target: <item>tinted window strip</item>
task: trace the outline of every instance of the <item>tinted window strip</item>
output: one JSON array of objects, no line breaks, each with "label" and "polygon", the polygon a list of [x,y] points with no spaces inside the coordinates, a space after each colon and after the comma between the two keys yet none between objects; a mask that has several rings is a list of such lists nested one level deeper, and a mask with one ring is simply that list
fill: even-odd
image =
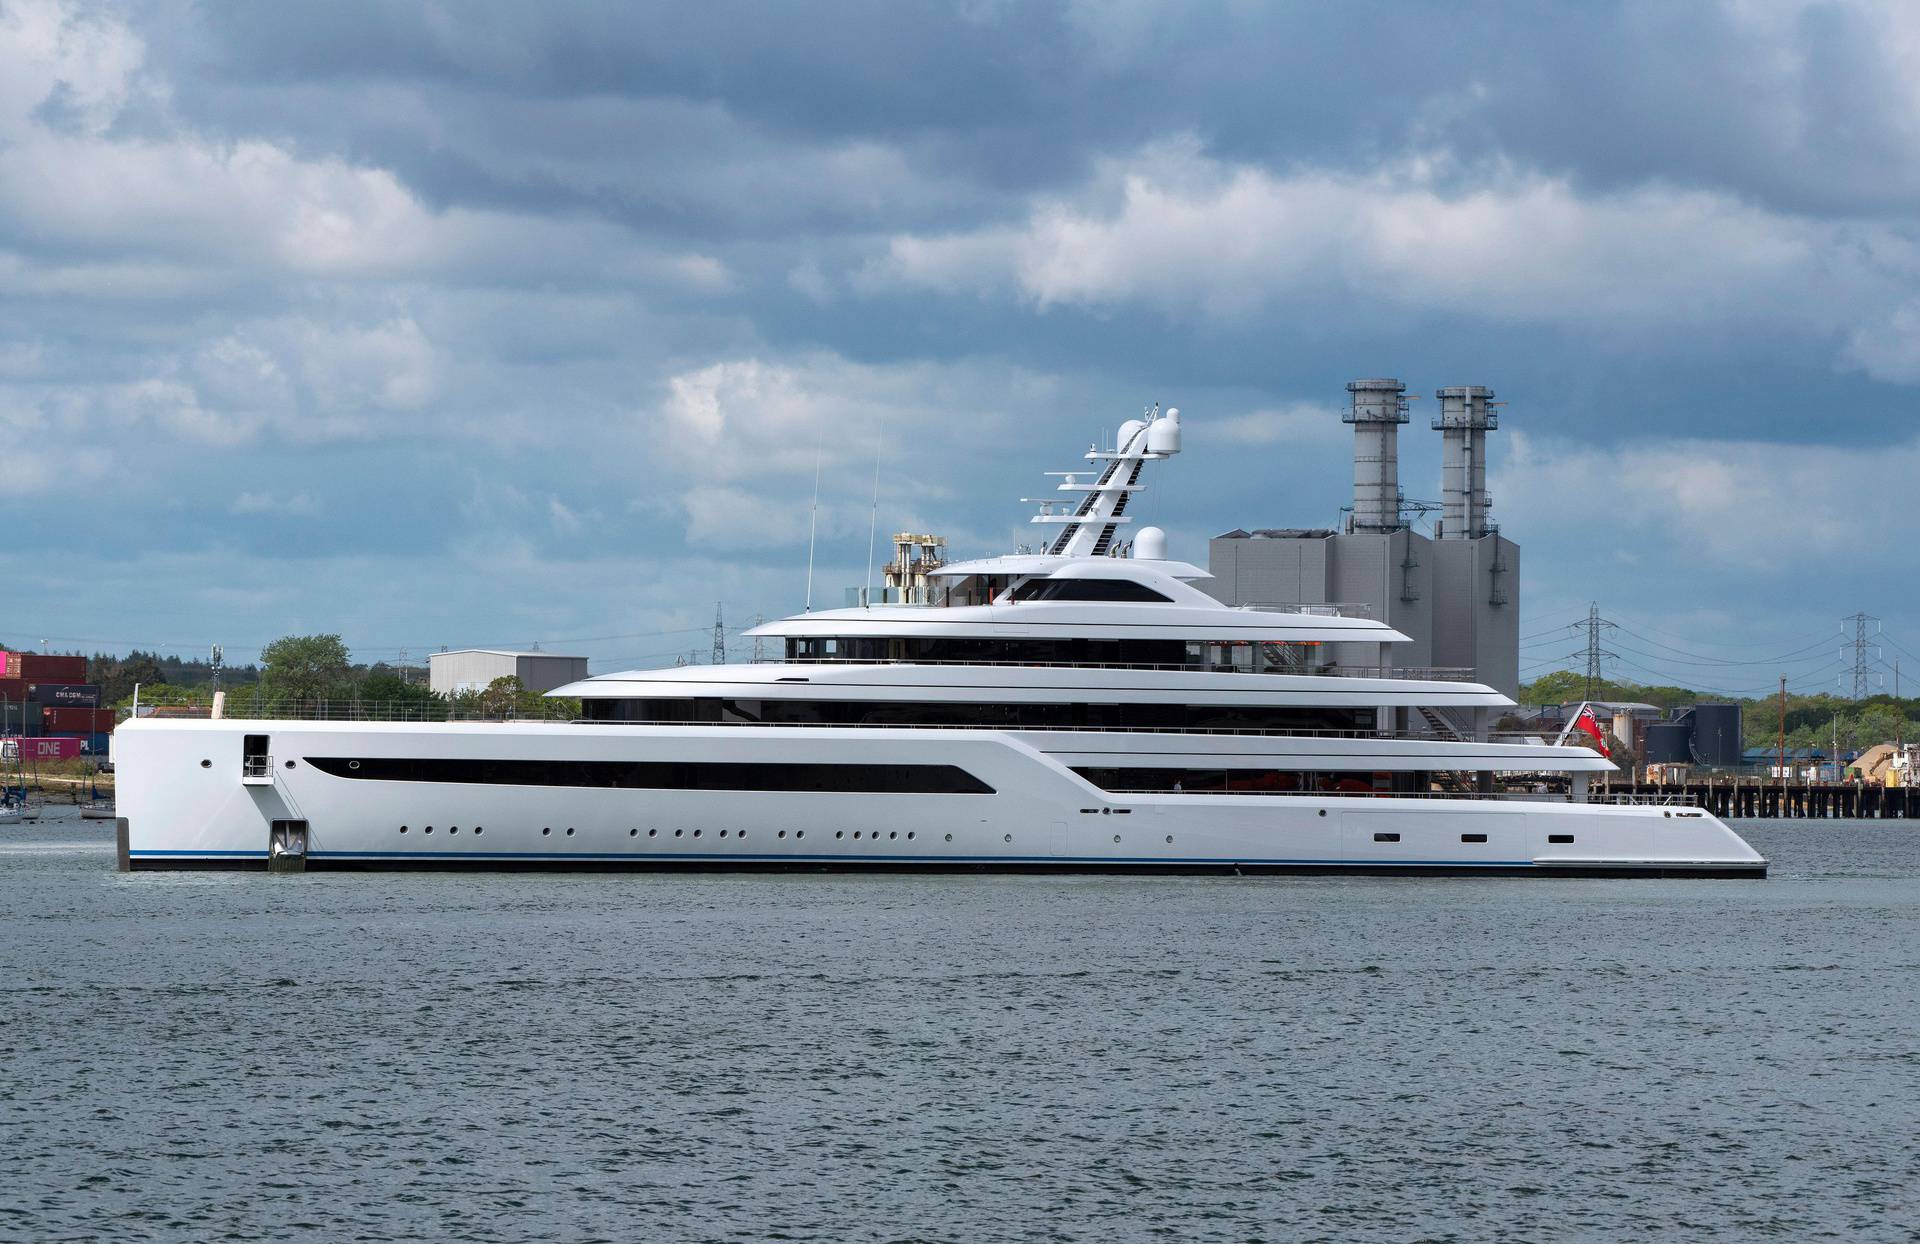
[{"label": "tinted window strip", "polygon": [[306,762],[324,773],[348,779],[413,782],[633,789],[746,790],[841,793],[994,793],[993,788],[957,766],[922,764],[811,764],[772,762],[654,762],[451,758],[305,757]]}]

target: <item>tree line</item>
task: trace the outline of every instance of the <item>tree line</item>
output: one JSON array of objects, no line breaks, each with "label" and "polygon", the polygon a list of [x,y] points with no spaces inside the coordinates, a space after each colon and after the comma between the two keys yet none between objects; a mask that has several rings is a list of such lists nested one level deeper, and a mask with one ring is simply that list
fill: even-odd
[{"label": "tree line", "polygon": [[[399,716],[465,716],[573,719],[581,713],[578,699],[556,699],[528,691],[516,676],[497,679],[485,689],[440,695],[406,671],[385,662],[357,665],[339,634],[285,636],[262,648],[258,665],[222,668],[220,681],[229,709],[236,714],[268,707],[294,709],[347,702],[381,706]],[[211,664],[167,659],[136,651],[125,657],[89,658],[89,679],[101,685],[102,703],[126,709],[132,705],[136,683],[142,704],[210,704],[214,688]]]}]

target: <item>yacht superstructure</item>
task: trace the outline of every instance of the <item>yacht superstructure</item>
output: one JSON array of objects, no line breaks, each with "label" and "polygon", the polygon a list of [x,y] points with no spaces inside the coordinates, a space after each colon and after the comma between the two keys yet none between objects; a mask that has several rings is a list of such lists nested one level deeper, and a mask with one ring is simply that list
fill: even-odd
[{"label": "yacht superstructure", "polygon": [[[583,704],[578,722],[425,723],[143,720],[123,724],[117,741],[123,865],[134,869],[199,867],[478,868],[512,867],[1130,871],[1385,871],[1627,875],[1764,875],[1766,862],[1721,822],[1698,808],[1595,803],[1588,782],[1613,764],[1587,748],[1489,739],[1485,722],[1513,701],[1452,671],[1394,669],[1390,651],[1406,638],[1378,621],[1328,610],[1228,607],[1194,586],[1208,572],[1168,557],[1163,534],[1149,526],[1126,539],[1146,465],[1180,451],[1179,413],[1174,410],[1122,424],[1112,450],[1089,450],[1090,470],[1065,474],[1034,520],[1046,533],[1045,550],[940,566],[934,602],[802,613],[751,632],[783,647],[773,662],[618,672],[554,690]],[[1518,797],[1495,794],[1495,775],[1531,775],[1565,793]],[[1378,669],[1331,668],[1321,652],[1377,644]]]}]

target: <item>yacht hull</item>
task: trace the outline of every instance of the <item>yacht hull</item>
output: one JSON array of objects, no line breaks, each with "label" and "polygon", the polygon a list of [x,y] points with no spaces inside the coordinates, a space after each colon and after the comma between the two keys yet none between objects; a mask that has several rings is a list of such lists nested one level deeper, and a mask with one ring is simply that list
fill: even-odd
[{"label": "yacht hull", "polygon": [[1060,737],[1019,731],[523,724],[398,724],[172,720],[125,722],[116,735],[123,858],[130,869],[263,869],[291,850],[306,870],[829,870],[885,872],[1366,873],[1561,876],[1765,876],[1767,862],[1719,820],[1697,809],[1476,798],[1112,793],[1090,785],[1049,749]]}]

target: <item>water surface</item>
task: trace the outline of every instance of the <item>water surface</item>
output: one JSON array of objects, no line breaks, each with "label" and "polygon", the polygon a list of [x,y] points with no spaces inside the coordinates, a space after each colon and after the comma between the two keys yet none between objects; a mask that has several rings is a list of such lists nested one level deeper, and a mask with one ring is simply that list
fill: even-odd
[{"label": "water surface", "polygon": [[1205,879],[989,877],[115,874],[110,823],[52,821],[0,831],[0,1239],[892,1240],[1611,1239],[1664,1230],[1695,1239],[1920,1239],[1920,827],[1893,822],[1747,822],[1740,828],[1777,866],[1771,881],[1340,878]]}]

